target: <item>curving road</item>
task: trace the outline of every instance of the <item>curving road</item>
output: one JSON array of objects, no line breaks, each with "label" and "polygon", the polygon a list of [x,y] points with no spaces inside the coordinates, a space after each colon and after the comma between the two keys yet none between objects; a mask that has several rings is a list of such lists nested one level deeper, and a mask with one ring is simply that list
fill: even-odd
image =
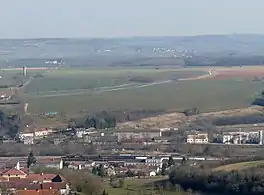
[{"label": "curving road", "polygon": [[[125,84],[117,86],[112,86],[111,88],[106,87],[96,88],[99,90],[93,91],[86,91],[88,90],[83,91],[79,91],[71,90],[66,93],[50,94],[44,95],[46,94],[40,95],[36,94],[32,95],[30,95],[30,98],[43,98],[52,97],[69,96],[77,95],[94,94],[104,92],[108,92],[124,90],[135,89],[144,88],[157,85],[168,83],[172,82],[172,80],[165,80],[167,81],[162,81],[150,83],[142,85],[131,86],[128,84]],[[129,87],[120,87],[122,86],[127,86]],[[62,92],[60,91],[55,91],[58,92]],[[131,85],[132,85],[132,83],[130,84]],[[134,82],[133,84],[135,84]],[[51,92],[50,90],[49,92]],[[44,93],[43,91],[42,93]]]}]

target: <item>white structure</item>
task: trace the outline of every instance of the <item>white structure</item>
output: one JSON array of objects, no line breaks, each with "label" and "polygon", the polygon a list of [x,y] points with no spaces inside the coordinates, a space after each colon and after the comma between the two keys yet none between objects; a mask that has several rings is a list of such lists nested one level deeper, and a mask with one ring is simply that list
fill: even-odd
[{"label": "white structure", "polygon": [[27,76],[27,67],[25,66],[23,66],[23,76]]},{"label": "white structure", "polygon": [[263,130],[260,130],[259,133],[259,145],[263,145]]},{"label": "white structure", "polygon": [[23,143],[26,145],[33,145],[34,143],[34,138],[32,137],[26,137],[23,139]]},{"label": "white structure", "polygon": [[156,157],[150,157],[152,158],[147,158],[145,161],[146,165],[151,166],[155,166],[159,167],[162,163],[162,161],[163,159],[158,157],[154,158]]},{"label": "white structure", "polygon": [[87,129],[77,129],[76,131],[76,135],[78,138],[82,138],[84,135],[88,134],[86,130]]},{"label": "white structure", "polygon": [[187,143],[194,144],[207,144],[208,142],[208,134],[206,133],[200,133],[202,134],[197,134],[187,135]]},{"label": "white structure", "polygon": [[149,174],[150,177],[156,176],[157,175],[155,171],[151,171]]},{"label": "white structure", "polygon": [[29,103],[25,103],[24,110],[24,112],[27,116],[28,104]]},{"label": "white structure", "polygon": [[48,135],[52,133],[54,131],[51,129],[47,129],[43,128],[45,129],[41,129],[39,130],[34,132],[34,136],[37,137],[43,137]]},{"label": "white structure", "polygon": [[226,144],[230,144],[231,141],[233,137],[233,135],[226,134],[228,135],[223,135],[223,143]]},{"label": "white structure", "polygon": [[22,140],[26,139],[24,138],[27,137],[32,137],[33,138],[34,137],[34,133],[20,133],[19,135],[19,139]]}]

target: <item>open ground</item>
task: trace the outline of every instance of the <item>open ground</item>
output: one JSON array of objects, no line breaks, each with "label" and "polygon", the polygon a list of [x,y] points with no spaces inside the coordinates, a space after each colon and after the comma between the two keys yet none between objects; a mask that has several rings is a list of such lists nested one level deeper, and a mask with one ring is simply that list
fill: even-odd
[{"label": "open ground", "polygon": [[[162,177],[155,177],[149,178],[135,179],[137,178],[128,179],[124,180],[124,184],[123,188],[114,188],[109,185],[109,180],[106,180],[104,181],[105,185],[105,189],[109,194],[110,195],[117,195],[132,194],[130,195],[137,194],[144,194],[142,193],[151,195],[160,194],[155,186],[155,182],[160,182],[160,181],[168,179],[168,177],[164,177],[166,176]],[[177,195],[177,192],[173,191],[167,191],[162,193],[169,195],[171,194],[175,195]]]}]

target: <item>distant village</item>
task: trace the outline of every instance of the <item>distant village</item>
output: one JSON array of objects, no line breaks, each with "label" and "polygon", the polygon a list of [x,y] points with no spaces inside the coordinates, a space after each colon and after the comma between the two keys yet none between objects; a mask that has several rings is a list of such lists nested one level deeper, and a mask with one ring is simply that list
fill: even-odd
[{"label": "distant village", "polygon": [[[52,137],[55,143],[59,143],[64,141],[68,136],[83,140],[86,143],[91,143],[99,145],[106,145],[108,144],[113,145],[119,143],[133,143],[154,144],[170,144],[171,139],[170,134],[178,130],[177,128],[146,129],[119,129],[107,130],[98,132],[98,130],[91,128],[86,129],[84,128],[67,128],[61,131],[55,130],[51,128],[43,128],[36,130],[34,128],[27,126],[24,131],[18,134],[18,141],[29,145],[34,143],[34,141],[43,139],[44,138]],[[221,134],[214,134],[210,139],[207,133],[201,133],[198,131],[192,130],[194,131],[187,131],[185,138],[181,143],[192,144],[256,144],[263,145],[263,130],[259,130],[246,132],[239,131],[225,132]]]}]

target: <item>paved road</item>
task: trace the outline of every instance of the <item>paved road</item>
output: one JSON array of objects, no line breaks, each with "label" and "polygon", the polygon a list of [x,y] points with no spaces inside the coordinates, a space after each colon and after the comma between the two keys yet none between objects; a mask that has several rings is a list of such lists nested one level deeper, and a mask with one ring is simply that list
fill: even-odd
[{"label": "paved road", "polygon": [[27,94],[34,95],[38,95],[42,94],[46,95],[50,93],[62,93],[60,92],[72,93],[87,92],[93,90],[99,90],[108,89],[119,88],[121,87],[134,85],[137,83],[129,83],[127,84],[118,85],[112,86],[107,86],[91,89],[80,89],[64,90],[56,90],[46,91],[35,93],[29,93]]}]

